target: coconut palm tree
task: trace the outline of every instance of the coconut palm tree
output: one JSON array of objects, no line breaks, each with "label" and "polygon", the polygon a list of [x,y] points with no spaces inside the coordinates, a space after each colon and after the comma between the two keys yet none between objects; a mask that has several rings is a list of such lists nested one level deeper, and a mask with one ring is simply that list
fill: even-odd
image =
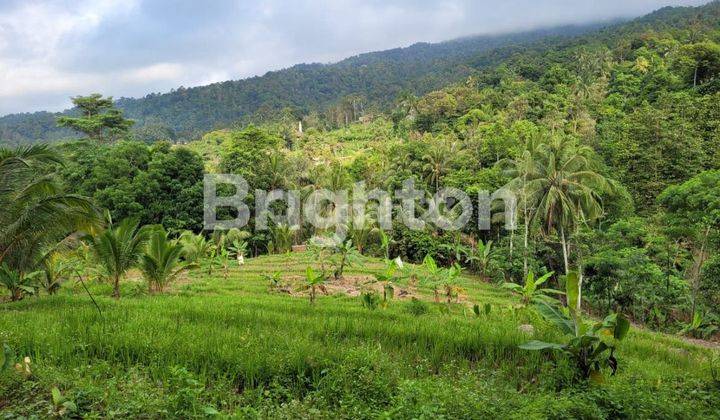
[{"label": "coconut palm tree", "polygon": [[377,228],[374,220],[369,218],[365,218],[360,222],[352,221],[348,223],[348,235],[352,240],[358,251],[361,255],[373,236],[378,234],[379,229]]},{"label": "coconut palm tree", "polygon": [[521,202],[525,202],[523,207],[533,209],[527,223],[537,220],[540,224],[542,233],[547,235],[555,233],[560,237],[566,274],[570,271],[568,237],[581,224],[597,220],[604,215],[601,195],[612,190],[611,184],[605,177],[594,171],[591,157],[593,152],[590,147],[577,145],[574,140],[555,137],[548,141],[538,144],[534,149],[524,154],[517,167],[516,176],[507,186],[522,193]]},{"label": "coconut palm tree", "polygon": [[118,299],[120,295],[119,283],[121,279],[129,269],[135,266],[143,253],[150,233],[151,227],[139,227],[138,220],[129,218],[122,221],[116,227],[111,220],[107,229],[94,236],[87,235],[86,239],[105,274],[113,283],[113,297]]},{"label": "coconut palm tree", "polygon": [[52,248],[73,233],[99,223],[98,213],[88,198],[65,193],[52,170],[62,163],[62,158],[54,151],[44,144],[15,149],[0,148],[0,228],[0,263],[6,263],[9,267],[22,273],[35,269],[48,248]]},{"label": "coconut palm tree", "polygon": [[197,263],[201,259],[210,255],[217,247],[213,242],[208,240],[201,234],[197,235],[190,231],[185,231],[180,235],[179,240],[183,247],[183,256],[185,260],[191,263]]},{"label": "coconut palm tree", "polygon": [[433,145],[429,151],[422,156],[423,166],[423,170],[426,175],[426,179],[429,184],[433,185],[436,191],[439,191],[440,181],[449,168],[451,156],[447,148],[442,145]]},{"label": "coconut palm tree", "polygon": [[140,269],[148,284],[150,292],[156,291],[162,293],[166,285],[177,278],[180,274],[192,265],[181,260],[183,253],[183,245],[179,241],[170,239],[167,233],[162,229],[157,229],[151,233],[146,252],[140,258]]},{"label": "coconut palm tree", "polygon": [[506,187],[515,192],[518,196],[518,202],[523,216],[524,230],[523,240],[524,244],[523,253],[523,273],[526,278],[528,274],[528,251],[530,230],[530,226],[535,213],[536,201],[537,197],[529,190],[528,185],[529,180],[538,176],[537,163],[534,159],[537,149],[539,143],[536,138],[532,138],[526,142],[524,149],[516,159],[507,159],[499,162],[500,166],[504,167],[506,175],[512,179]]},{"label": "coconut palm tree", "polygon": [[52,295],[57,293],[61,286],[62,282],[68,278],[71,270],[71,264],[67,261],[62,259],[60,254],[54,250],[42,258],[42,274],[40,280],[40,284],[48,294]]},{"label": "coconut palm tree", "polygon": [[270,228],[271,241],[268,244],[268,252],[271,254],[281,254],[290,252],[293,244],[293,237],[296,230],[286,224],[274,224]]},{"label": "coconut palm tree", "polygon": [[593,170],[590,156],[594,153],[588,146],[578,146],[573,142],[556,138],[552,141],[539,146],[537,162],[538,174],[527,183],[530,193],[538,198],[536,217],[540,218],[543,232],[547,234],[554,232],[559,234],[563,250],[563,258],[566,274],[570,271],[569,266],[569,253],[568,236],[579,224],[597,220],[604,215],[601,197],[603,193],[611,190],[610,184],[604,177]]}]

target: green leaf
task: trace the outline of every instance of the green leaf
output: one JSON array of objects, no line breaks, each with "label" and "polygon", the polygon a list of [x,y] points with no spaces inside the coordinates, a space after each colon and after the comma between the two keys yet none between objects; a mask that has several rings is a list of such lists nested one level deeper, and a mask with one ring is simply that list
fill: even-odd
[{"label": "green leaf", "polygon": [[509,290],[518,292],[523,290],[523,287],[517,284],[513,283],[503,283],[501,287]]},{"label": "green leaf", "polygon": [[616,325],[614,331],[614,337],[618,340],[622,340],[626,336],[629,331],[630,327],[630,323],[623,315],[618,315],[616,322]]},{"label": "green leaf", "polygon": [[14,353],[11,347],[6,343],[4,343],[3,346],[3,355],[4,357],[2,366],[0,370],[4,370],[9,369],[12,365],[14,361]]},{"label": "green leaf", "polygon": [[553,274],[554,276],[554,271],[550,271],[552,272],[547,273],[535,281],[535,286],[537,286],[541,285],[547,281]]},{"label": "green leaf", "polygon": [[59,406],[63,401],[63,399],[62,395],[60,391],[57,387],[53,387],[51,391],[53,403],[55,406]]},{"label": "green leaf", "polygon": [[580,301],[579,278],[577,271],[572,271],[567,274],[566,279],[566,289],[567,301],[568,307],[575,318],[576,313],[580,307]]},{"label": "green leaf", "polygon": [[559,350],[563,350],[566,346],[562,344],[556,343],[552,343],[544,342],[536,340],[532,340],[519,346],[520,349],[535,351],[548,350],[546,349]]},{"label": "green leaf", "polygon": [[555,325],[565,334],[574,334],[574,324],[572,320],[567,318],[557,307],[543,301],[536,302],[536,307],[542,316]]}]

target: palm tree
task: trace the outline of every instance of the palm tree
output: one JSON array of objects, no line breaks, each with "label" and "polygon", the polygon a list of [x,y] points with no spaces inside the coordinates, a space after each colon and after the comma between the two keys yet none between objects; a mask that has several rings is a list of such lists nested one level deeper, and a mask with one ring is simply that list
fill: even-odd
[{"label": "palm tree", "polygon": [[69,262],[63,260],[58,252],[52,251],[45,256],[42,260],[42,274],[40,283],[47,293],[51,295],[55,294],[59,290],[62,283],[68,276],[71,268]]},{"label": "palm tree", "polygon": [[592,149],[586,146],[577,146],[572,142],[556,139],[539,147],[538,166],[539,174],[529,182],[529,189],[538,199],[536,217],[541,217],[543,233],[557,232],[560,236],[563,249],[563,258],[566,274],[570,272],[568,258],[569,250],[567,234],[583,223],[601,218],[604,213],[602,205],[601,194],[610,190],[610,184],[603,176],[592,170]]},{"label": "palm tree", "polygon": [[348,232],[349,236],[355,245],[361,255],[373,236],[377,234],[379,230],[375,225],[374,220],[369,218],[363,218],[363,220],[356,223],[354,220],[348,223]]},{"label": "palm tree", "polygon": [[[518,158],[499,162],[501,166],[506,166],[505,172],[512,180],[506,187],[515,192],[519,197],[519,203],[523,213],[524,233],[523,264],[523,274],[526,278],[528,274],[528,252],[530,229],[531,222],[535,211],[536,202],[533,202],[536,198],[531,192],[528,187],[528,181],[538,175],[537,164],[535,160],[538,144],[537,139],[531,138],[526,144],[524,149]],[[511,237],[511,252],[512,250],[512,235]]]},{"label": "palm tree", "polygon": [[175,279],[191,265],[180,260],[183,254],[183,245],[176,240],[172,240],[168,238],[168,234],[162,229],[157,229],[151,233],[146,252],[140,257],[140,269],[148,283],[150,292],[156,291],[162,293],[166,285]]},{"label": "palm tree", "polygon": [[66,193],[54,175],[53,168],[62,163],[61,156],[43,144],[15,149],[0,148],[0,228],[0,263],[6,263],[9,267],[22,273],[35,269],[39,265],[43,254],[73,233],[99,223],[98,213],[90,201],[83,197]]},{"label": "palm tree", "polygon": [[210,255],[216,247],[212,241],[208,241],[203,235],[199,234],[197,235],[190,231],[185,231],[180,236],[179,241],[183,247],[183,256],[185,260],[192,263],[196,263],[201,259]]},{"label": "palm tree", "polygon": [[121,296],[119,286],[120,280],[128,270],[135,266],[143,253],[150,231],[148,227],[140,228],[137,219],[125,219],[115,227],[111,222],[107,229],[95,236],[87,236],[86,238],[105,274],[113,283],[113,292],[112,296],[117,299]]},{"label": "palm tree", "polygon": [[426,178],[429,183],[434,186],[436,192],[439,190],[440,181],[443,175],[447,172],[451,157],[447,148],[440,145],[433,145],[429,151],[420,158],[424,161],[423,170],[426,174]]},{"label": "palm tree", "polygon": [[284,155],[280,152],[276,152],[269,155],[266,164],[267,174],[268,172],[269,189],[271,190],[285,187],[288,182],[288,165]]},{"label": "palm tree", "polygon": [[541,224],[541,229],[544,234],[558,233],[561,241],[565,271],[569,272],[569,256],[568,235],[581,224],[599,219],[603,216],[601,193],[612,191],[611,182],[593,170],[591,155],[594,153],[590,147],[577,145],[574,141],[556,137],[549,141],[539,144],[535,150],[530,152],[532,157],[523,157],[522,173],[507,185],[516,190],[520,187],[524,199],[528,202],[527,206],[534,204],[533,220],[537,219]]},{"label": "palm tree", "polygon": [[293,236],[296,230],[288,225],[282,223],[271,226],[270,229],[271,240],[268,244],[268,250],[270,254],[274,253],[279,254],[287,253],[291,251],[293,243]]}]

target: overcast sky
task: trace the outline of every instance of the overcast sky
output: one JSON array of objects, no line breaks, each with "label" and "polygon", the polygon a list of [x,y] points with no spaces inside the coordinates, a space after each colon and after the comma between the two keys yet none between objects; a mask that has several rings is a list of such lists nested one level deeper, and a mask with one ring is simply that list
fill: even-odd
[{"label": "overcast sky", "polygon": [[440,41],[466,35],[515,31],[568,23],[582,23],[612,18],[638,16],[666,5],[698,5],[707,0],[367,0],[258,0],[0,0],[0,114],[41,110],[57,111],[69,107],[69,96],[98,92],[108,95],[134,97],[153,92],[163,92],[182,85],[187,87],[257,75],[303,62],[331,62],[359,53],[404,46],[421,41]]}]

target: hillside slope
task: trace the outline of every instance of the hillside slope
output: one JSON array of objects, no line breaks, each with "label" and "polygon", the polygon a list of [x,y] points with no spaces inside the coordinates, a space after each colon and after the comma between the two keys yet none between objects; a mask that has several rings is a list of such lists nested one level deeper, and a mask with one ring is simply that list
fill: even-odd
[{"label": "hillside slope", "polygon": [[[181,87],[168,93],[154,93],[138,99],[121,98],[117,102],[130,118],[137,120],[137,127],[151,127],[172,137],[187,139],[213,129],[225,127],[241,119],[252,118],[253,114],[288,107],[294,108],[303,113],[313,110],[322,110],[349,95],[359,95],[367,105],[382,106],[392,101],[402,91],[421,94],[460,80],[472,74],[475,68],[498,63],[512,50],[521,49],[530,44],[543,45],[555,45],[562,40],[598,29],[598,24],[580,26],[566,26],[504,35],[471,37],[435,44],[419,43],[409,47],[363,54],[332,64],[300,64],[284,70],[269,72],[262,76],[190,88]],[[56,114],[47,112],[6,115],[0,119],[0,141],[15,143],[60,139],[71,136],[73,132],[55,127]],[[509,48],[504,54],[487,54],[502,47]]]},{"label": "hillside slope", "polygon": [[[630,22],[604,25],[567,26],[506,35],[470,37],[436,44],[419,43],[409,47],[358,55],[333,64],[300,64],[284,70],[269,72],[262,76],[190,88],[181,87],[168,93],[154,93],[138,99],[122,98],[117,101],[128,117],[137,120],[136,129],[145,133],[139,137],[148,140],[163,138],[188,140],[212,129],[228,127],[234,123],[252,121],[273,116],[280,109],[290,107],[295,115],[303,115],[313,111],[323,111],[351,96],[365,108],[383,109],[403,92],[420,95],[459,81],[484,69],[492,68],[518,55],[531,51],[538,54],[560,54],[569,47],[598,42],[611,46],[633,34],[639,35],[663,29],[690,26],[696,21],[720,21],[720,3],[715,1],[701,7],[667,7]],[[0,142],[15,144],[65,138],[74,135],[69,130],[56,128],[54,113],[38,112],[8,115],[0,118]]]},{"label": "hillside slope", "polygon": [[[668,336],[634,329],[617,353],[619,365],[617,375],[607,375],[603,384],[573,385],[562,356],[523,350],[517,347],[529,339],[560,340],[559,332],[508,292],[465,275],[461,281],[463,292],[459,303],[434,303],[430,288],[396,282],[397,295],[386,305],[369,310],[354,293],[353,281],[370,290],[372,275],[383,270],[383,262],[372,257],[350,268],[343,284],[329,284],[313,306],[301,286],[305,268],[317,261],[310,253],[268,256],[250,259],[244,267],[231,266],[225,279],[220,271],[208,276],[206,265],[189,273],[164,294],[145,294],[143,283],[131,279],[123,284],[123,298],[117,302],[109,298],[109,284],[93,282],[90,286],[102,311],[101,316],[80,286],[64,288],[61,294],[0,306],[0,324],[8,327],[3,336],[18,355],[30,357],[33,376],[0,375],[0,413],[9,416],[141,417],[146,418],[229,416],[236,418],[686,418],[717,418],[720,396],[710,374],[713,352]],[[273,290],[264,276],[272,274],[279,267],[283,268],[281,284],[290,284]],[[471,308],[474,302],[490,310],[476,317]],[[58,389],[68,406],[53,401],[53,387]]]}]

